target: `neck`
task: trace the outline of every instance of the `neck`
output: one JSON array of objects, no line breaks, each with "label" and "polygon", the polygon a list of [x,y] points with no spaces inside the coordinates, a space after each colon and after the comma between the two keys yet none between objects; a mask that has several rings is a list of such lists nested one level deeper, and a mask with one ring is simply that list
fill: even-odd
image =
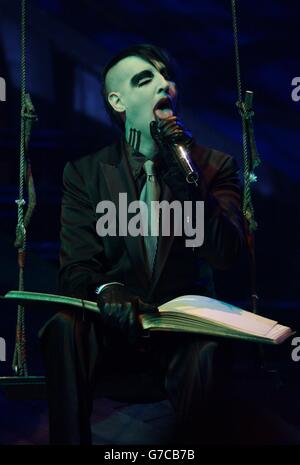
[{"label": "neck", "polygon": [[145,157],[149,158],[153,158],[154,156],[157,152],[157,146],[153,139],[151,137],[151,140],[141,137],[140,153],[142,153]]},{"label": "neck", "polygon": [[147,136],[141,132],[134,129],[126,125],[125,130],[125,135],[127,143],[136,150],[143,155],[148,158],[153,158],[157,151],[157,146],[151,135]]}]

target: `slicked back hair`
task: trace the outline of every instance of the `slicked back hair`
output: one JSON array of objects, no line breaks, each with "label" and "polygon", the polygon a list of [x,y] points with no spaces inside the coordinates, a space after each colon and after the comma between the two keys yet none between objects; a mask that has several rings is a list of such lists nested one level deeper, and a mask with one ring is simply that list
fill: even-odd
[{"label": "slicked back hair", "polygon": [[168,53],[160,47],[149,44],[139,44],[127,48],[114,55],[104,67],[101,75],[102,93],[103,98],[106,109],[112,120],[114,122],[124,131],[124,122],[120,114],[113,109],[108,100],[107,90],[105,85],[105,81],[108,71],[120,61],[125,58],[131,56],[138,56],[154,66],[155,61],[158,61],[164,64],[172,80],[176,81],[175,74],[175,63]]}]

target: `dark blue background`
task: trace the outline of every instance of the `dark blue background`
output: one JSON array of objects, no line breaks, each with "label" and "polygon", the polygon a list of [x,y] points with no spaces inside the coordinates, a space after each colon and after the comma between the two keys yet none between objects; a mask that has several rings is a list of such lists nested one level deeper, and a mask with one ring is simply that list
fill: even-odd
[{"label": "dark blue background", "polygon": [[[27,46],[27,89],[30,93],[39,118],[33,129],[30,150],[38,202],[28,233],[28,254],[25,286],[27,290],[55,291],[59,244],[59,225],[62,171],[67,161],[105,145],[113,140],[114,133],[101,101],[99,76],[102,66],[111,55],[124,47],[141,42],[149,42],[164,47],[175,57],[180,71],[181,115],[200,143],[230,153],[241,163],[241,123],[235,105],[237,97],[230,0],[158,1],[32,0],[28,9]],[[298,2],[290,1],[245,0],[238,2],[241,64],[243,88],[254,91],[255,126],[256,138],[262,164],[257,170],[258,181],[254,186],[254,205],[259,226],[256,235],[258,290],[261,312],[295,325],[300,311],[299,286],[299,183],[300,179],[299,158],[300,139],[299,132],[300,102],[291,101],[292,79],[300,74],[299,16],[300,10]],[[2,291],[17,288],[17,269],[16,254],[13,246],[16,215],[18,168],[20,96],[20,2],[15,0],[0,0],[0,76],[5,78],[7,86],[7,102],[0,102],[0,136],[1,270],[0,287]],[[216,272],[219,297],[250,308],[250,282],[246,254],[229,272]],[[0,320],[3,328],[12,333],[14,311]],[[34,333],[37,317],[30,314],[27,318]]]}]

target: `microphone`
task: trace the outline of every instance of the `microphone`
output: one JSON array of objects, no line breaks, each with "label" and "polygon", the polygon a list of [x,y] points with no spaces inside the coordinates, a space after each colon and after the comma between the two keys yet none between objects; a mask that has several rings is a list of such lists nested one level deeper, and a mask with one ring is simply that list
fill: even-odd
[{"label": "microphone", "polygon": [[172,142],[168,144],[170,149],[177,161],[180,165],[185,175],[187,182],[191,184],[194,183],[197,187],[197,183],[199,176],[197,171],[194,166],[190,156],[190,152],[183,143]]},{"label": "microphone", "polygon": [[[199,183],[197,183],[199,176],[198,172],[194,165],[190,155],[190,151],[185,144],[178,139],[176,142],[176,140],[166,141],[166,145],[167,145],[185,176],[187,182],[191,184],[194,183],[197,187]],[[150,123],[150,130],[151,134],[154,139],[159,145],[161,144],[159,131],[158,126],[158,120],[167,118],[160,118],[161,115],[155,114],[157,120]]]}]

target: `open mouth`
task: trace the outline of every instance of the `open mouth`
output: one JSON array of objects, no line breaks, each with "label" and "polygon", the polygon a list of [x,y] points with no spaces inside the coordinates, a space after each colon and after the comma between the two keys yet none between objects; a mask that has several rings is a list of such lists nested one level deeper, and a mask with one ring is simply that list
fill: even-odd
[{"label": "open mouth", "polygon": [[159,119],[165,119],[171,116],[173,116],[173,108],[171,100],[168,97],[164,97],[158,101],[154,108],[154,115]]}]

